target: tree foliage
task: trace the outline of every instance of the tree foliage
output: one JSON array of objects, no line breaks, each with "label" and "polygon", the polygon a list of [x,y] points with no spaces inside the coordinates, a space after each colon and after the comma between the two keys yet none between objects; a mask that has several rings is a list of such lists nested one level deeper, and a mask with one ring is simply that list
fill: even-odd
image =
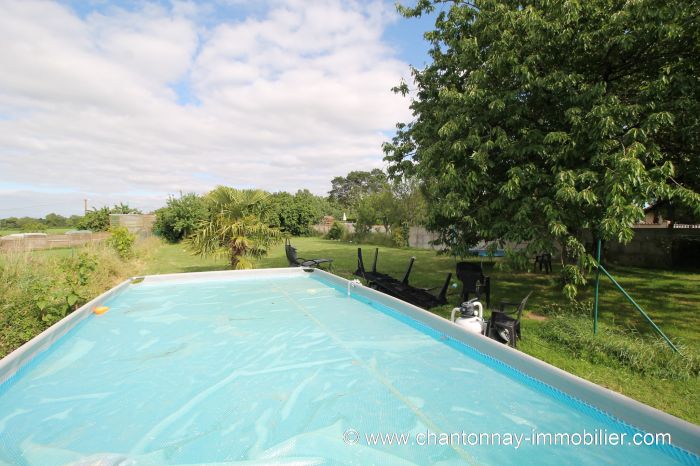
[{"label": "tree foliage", "polygon": [[250,259],[265,256],[269,248],[281,240],[282,234],[279,229],[269,226],[264,219],[269,218],[271,205],[268,193],[260,190],[240,190],[224,186],[219,186],[204,197],[210,214],[209,218],[199,224],[198,228],[187,240],[190,247],[195,253],[204,256],[226,254],[233,269],[244,269],[253,267]]},{"label": "tree foliage", "polygon": [[38,221],[32,221],[23,223],[22,222],[21,229],[22,232],[45,232],[47,228],[45,224]]},{"label": "tree foliage", "polygon": [[425,219],[425,201],[414,178],[404,180],[395,180],[393,184],[388,184],[380,191],[366,195],[359,201],[356,210],[357,214],[356,227],[360,233],[369,231],[372,226],[378,224],[383,226],[386,234],[393,234],[397,227],[403,229],[407,228],[412,225],[421,225]]},{"label": "tree foliage", "polygon": [[319,223],[324,215],[331,215],[337,213],[338,207],[328,200],[320,196],[315,195],[306,189],[298,191],[293,195],[284,191],[270,195],[271,211],[269,222],[272,226],[278,227],[284,232],[294,236],[301,236],[310,234],[312,225]]},{"label": "tree foliage", "polygon": [[332,182],[332,188],[329,194],[329,200],[338,204],[343,208],[353,212],[358,205],[360,200],[366,195],[379,192],[385,190],[388,185],[387,175],[380,169],[374,169],[370,171],[352,171],[344,177],[340,176],[333,178]]},{"label": "tree foliage", "polygon": [[51,213],[44,218],[20,217],[9,217],[4,219],[0,219],[0,229],[5,229],[12,230],[19,229],[23,231],[43,231],[49,228],[60,228],[72,226],[75,216],[68,218],[58,214]]},{"label": "tree foliage", "polygon": [[90,230],[96,232],[109,230],[109,217],[110,211],[109,207],[105,206],[98,209],[94,207],[90,210],[86,212],[82,219],[78,221],[76,227],[81,230]]},{"label": "tree foliage", "polygon": [[[666,199],[700,210],[700,25],[698,0],[664,2],[656,0],[524,1],[485,0],[473,3],[454,1],[437,16],[434,30],[425,35],[431,44],[432,63],[422,70],[412,70],[416,87],[411,106],[415,120],[399,124],[396,137],[384,147],[392,176],[413,175],[421,179],[429,206],[428,226],[438,231],[444,243],[459,250],[481,239],[529,242],[528,254],[558,246],[563,251],[565,290],[571,298],[584,280],[581,269],[590,259],[584,248],[584,230],[603,239],[631,240],[633,224],[642,218],[644,205]],[[399,7],[404,16],[419,16],[449,2],[421,0],[413,8]],[[394,89],[405,95],[412,91],[406,82]]]},{"label": "tree foliage", "polygon": [[203,198],[194,193],[189,193],[176,198],[171,196],[168,200],[166,206],[156,211],[156,220],[154,226],[154,232],[168,241],[173,243],[178,242],[184,239],[188,236],[197,228],[199,224],[207,218],[208,212]]}]

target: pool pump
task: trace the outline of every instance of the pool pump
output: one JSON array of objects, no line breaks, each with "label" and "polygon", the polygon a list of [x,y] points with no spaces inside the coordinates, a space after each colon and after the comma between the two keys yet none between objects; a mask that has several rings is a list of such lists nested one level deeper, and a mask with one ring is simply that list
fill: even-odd
[{"label": "pool pump", "polygon": [[486,323],[483,317],[483,306],[476,297],[474,299],[464,302],[460,306],[453,309],[451,315],[451,321],[470,332],[478,334],[485,334],[486,330]]}]

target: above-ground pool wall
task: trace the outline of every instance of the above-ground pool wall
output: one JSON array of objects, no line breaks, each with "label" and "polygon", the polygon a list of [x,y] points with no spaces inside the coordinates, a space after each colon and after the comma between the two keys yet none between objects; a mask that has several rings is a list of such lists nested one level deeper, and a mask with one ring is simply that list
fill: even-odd
[{"label": "above-ground pool wall", "polygon": [[[352,292],[394,309],[419,322],[494,359],[501,361],[521,373],[545,383],[553,388],[594,407],[630,425],[645,431],[655,433],[670,433],[674,444],[700,457],[700,427],[612,391],[587,381],[491,339],[467,332],[460,327],[434,314],[367,287],[352,288]],[[315,270],[315,275],[341,286],[347,286],[348,281],[324,271]]]}]

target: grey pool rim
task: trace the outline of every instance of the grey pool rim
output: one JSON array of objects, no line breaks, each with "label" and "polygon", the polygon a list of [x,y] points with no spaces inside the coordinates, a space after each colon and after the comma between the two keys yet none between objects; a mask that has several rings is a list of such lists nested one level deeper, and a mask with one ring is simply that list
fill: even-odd
[{"label": "grey pool rim", "polygon": [[[654,433],[661,432],[671,434],[672,444],[700,457],[700,426],[691,423],[590,382],[507,346],[482,336],[470,333],[449,321],[432,313],[367,287],[352,287],[352,294],[383,305],[472,349],[507,366],[516,372],[540,382],[564,394],[641,431]],[[23,367],[67,333],[81,321],[92,314],[92,309],[131,286],[136,286],[140,283],[185,282],[206,281],[212,279],[269,277],[282,276],[306,276],[313,275],[342,288],[346,288],[351,281],[316,268],[312,272],[299,268],[275,268],[246,270],[150,275],[129,278],[84,305],[15,350],[0,361],[0,385],[21,374]]]}]

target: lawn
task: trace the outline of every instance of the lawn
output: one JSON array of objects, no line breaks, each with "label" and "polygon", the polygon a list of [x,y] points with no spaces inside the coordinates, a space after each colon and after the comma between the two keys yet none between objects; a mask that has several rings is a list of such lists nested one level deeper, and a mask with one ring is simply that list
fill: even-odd
[{"label": "lawn", "polygon": [[[490,263],[484,263],[492,279],[492,307],[502,300],[520,301],[529,291],[533,291],[523,323],[523,338],[518,349],[577,375],[685,419],[700,424],[700,382],[697,377],[686,380],[672,380],[642,375],[629,369],[611,364],[594,363],[574,356],[565,349],[541,338],[537,331],[544,322],[536,311],[548,303],[565,303],[558,282],[557,266],[552,274],[504,271]],[[609,267],[611,272],[675,343],[685,345],[688,351],[700,351],[700,273],[691,271],[678,272],[627,267]],[[379,271],[401,277],[411,256],[417,257],[411,276],[411,284],[423,287],[437,287],[442,284],[447,273],[455,270],[455,259],[448,256],[438,256],[434,251],[380,247],[378,266]],[[225,259],[193,257],[182,245],[163,244],[152,251],[143,271],[147,274],[224,270],[228,267]],[[333,257],[333,272],[349,279],[356,268],[356,244],[312,238],[294,238],[293,243],[302,258]],[[643,336],[652,333],[637,312],[613,286],[606,281],[601,287],[601,323],[610,325],[635,327]],[[258,268],[287,266],[283,244],[272,249],[268,256],[258,261]],[[459,302],[459,288],[450,288],[448,298],[452,304],[432,310],[437,314],[448,317],[451,307]],[[374,246],[363,245],[366,265],[371,264]],[[592,297],[592,286],[580,290],[583,297]]]}]

